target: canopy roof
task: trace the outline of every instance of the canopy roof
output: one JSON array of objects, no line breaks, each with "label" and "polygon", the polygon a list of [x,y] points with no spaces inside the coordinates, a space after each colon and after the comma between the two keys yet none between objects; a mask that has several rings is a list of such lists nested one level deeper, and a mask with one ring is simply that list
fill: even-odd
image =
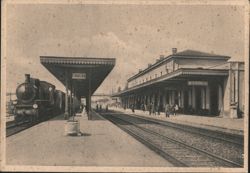
[{"label": "canopy roof", "polygon": [[115,64],[115,58],[100,58],[78,57],[64,57],[44,56],[40,56],[40,61],[43,66],[51,73],[64,85],[68,82],[69,89],[73,88],[75,91],[77,97],[87,96],[90,92],[91,96],[101,84],[109,73],[110,73],[113,68]]},{"label": "canopy roof", "polygon": [[222,81],[221,78],[228,76],[228,70],[222,69],[195,69],[181,68],[171,73],[164,75],[160,77],[143,83],[130,88],[124,90],[118,93],[112,95],[113,97],[117,97],[132,93],[141,89],[158,85],[162,85],[165,87],[169,86],[178,87],[181,83],[182,82],[187,83],[187,81],[192,80],[206,81],[210,79],[215,81],[217,80]]}]

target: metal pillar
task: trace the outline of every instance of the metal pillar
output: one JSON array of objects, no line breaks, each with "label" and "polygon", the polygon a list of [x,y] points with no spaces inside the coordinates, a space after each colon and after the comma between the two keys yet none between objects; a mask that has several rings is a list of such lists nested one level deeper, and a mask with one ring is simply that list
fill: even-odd
[{"label": "metal pillar", "polygon": [[172,105],[172,94],[171,90],[168,90],[169,98],[168,96],[168,101],[169,105]]},{"label": "metal pillar", "polygon": [[73,99],[76,99],[75,89],[72,85],[72,113],[71,111],[73,118],[75,115],[75,100]]},{"label": "metal pillar", "polygon": [[173,106],[175,103],[175,90],[171,90],[173,91],[170,93],[172,93],[171,98],[172,98],[171,103]]},{"label": "metal pillar", "polygon": [[223,116],[224,110],[223,95],[223,89],[221,85],[219,83],[218,90],[218,109],[220,112],[220,116]]},{"label": "metal pillar", "polygon": [[65,85],[66,88],[65,99],[65,111],[64,118],[67,119],[69,118],[68,105],[68,72],[66,69],[65,74],[66,72],[65,77],[66,75],[65,80],[66,87]]},{"label": "metal pillar", "polygon": [[196,112],[196,93],[195,88],[196,87],[192,86],[192,107]]},{"label": "metal pillar", "polygon": [[201,90],[201,108],[204,109],[206,108],[206,98],[205,87],[202,87]]},{"label": "metal pillar", "polygon": [[210,89],[209,85],[207,86],[206,87],[205,93],[206,97],[206,109],[210,111],[208,112],[212,111],[210,109]]},{"label": "metal pillar", "polygon": [[70,82],[70,94],[69,107],[69,117],[73,116],[72,115],[72,93],[73,91],[72,86],[72,82]]},{"label": "metal pillar", "polygon": [[[235,92],[234,90],[235,94],[235,102],[238,103],[239,103],[239,65],[237,62],[236,66],[235,75]],[[238,105],[239,107],[239,104]]]},{"label": "metal pillar", "polygon": [[88,109],[87,112],[88,116],[88,120],[92,120],[91,109],[91,74],[92,76],[91,71],[90,69],[88,83],[89,84],[88,89],[88,96],[86,98],[86,103],[88,106],[87,105]]},{"label": "metal pillar", "polygon": [[190,88],[188,91],[188,107],[192,106],[192,90]]}]

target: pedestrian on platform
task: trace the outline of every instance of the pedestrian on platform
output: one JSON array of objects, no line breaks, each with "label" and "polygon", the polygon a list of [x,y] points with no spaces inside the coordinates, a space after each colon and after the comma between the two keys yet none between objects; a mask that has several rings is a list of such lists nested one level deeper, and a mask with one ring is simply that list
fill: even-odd
[{"label": "pedestrian on platform", "polygon": [[108,103],[106,106],[106,112],[108,112]]},{"label": "pedestrian on platform", "polygon": [[142,102],[141,106],[141,110],[144,112],[145,111],[144,108],[144,104]]},{"label": "pedestrian on platform", "polygon": [[102,105],[100,105],[100,111],[102,111]]},{"label": "pedestrian on platform", "polygon": [[96,104],[96,111],[98,111],[98,106],[100,105]]},{"label": "pedestrian on platform", "polygon": [[132,113],[136,112],[134,110],[134,108],[135,108],[133,103],[131,106]]},{"label": "pedestrian on platform", "polygon": [[169,117],[170,115],[170,106],[171,105],[167,104],[165,106],[165,113],[166,117]]},{"label": "pedestrian on platform", "polygon": [[174,107],[174,114],[176,117],[178,110],[179,112],[179,108],[178,104],[175,104]]}]

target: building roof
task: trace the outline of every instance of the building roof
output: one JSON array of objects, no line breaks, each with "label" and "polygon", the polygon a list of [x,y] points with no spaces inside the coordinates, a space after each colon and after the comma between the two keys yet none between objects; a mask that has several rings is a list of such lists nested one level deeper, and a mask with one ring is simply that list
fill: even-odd
[{"label": "building roof", "polygon": [[180,51],[182,52],[178,52],[175,54],[171,56],[185,56],[200,57],[227,57],[229,56],[218,55],[216,54],[203,52],[194,50],[186,49],[188,50]]},{"label": "building roof", "polygon": [[40,61],[43,66],[62,83],[62,84],[66,86],[66,82],[70,84],[68,85],[73,87],[76,92],[76,96],[80,97],[84,96],[88,96],[89,92],[92,95],[101,84],[106,77],[111,71],[115,65],[116,59],[114,58],[100,58],[78,57],[64,57],[44,56],[40,56]]},{"label": "building roof", "polygon": [[160,59],[153,64],[144,69],[140,71],[136,74],[132,76],[127,80],[130,81],[136,78],[141,75],[146,73],[151,70],[155,68],[164,62],[173,58],[205,58],[222,59],[227,60],[231,58],[228,56],[219,55],[211,53],[209,53],[193,50],[188,49],[183,51],[175,53],[163,58],[164,59]]},{"label": "building roof", "polygon": [[41,56],[40,59],[41,63],[56,64],[76,64],[85,65],[89,64],[96,65],[115,65],[115,59],[113,58],[101,58],[83,57],[61,57],[45,56]]}]

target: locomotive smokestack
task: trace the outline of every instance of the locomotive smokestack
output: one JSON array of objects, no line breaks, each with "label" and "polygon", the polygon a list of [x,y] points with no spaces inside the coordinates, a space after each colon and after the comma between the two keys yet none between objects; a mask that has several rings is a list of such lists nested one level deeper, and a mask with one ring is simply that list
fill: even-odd
[{"label": "locomotive smokestack", "polygon": [[25,74],[25,81],[26,83],[30,83],[30,74]]}]

